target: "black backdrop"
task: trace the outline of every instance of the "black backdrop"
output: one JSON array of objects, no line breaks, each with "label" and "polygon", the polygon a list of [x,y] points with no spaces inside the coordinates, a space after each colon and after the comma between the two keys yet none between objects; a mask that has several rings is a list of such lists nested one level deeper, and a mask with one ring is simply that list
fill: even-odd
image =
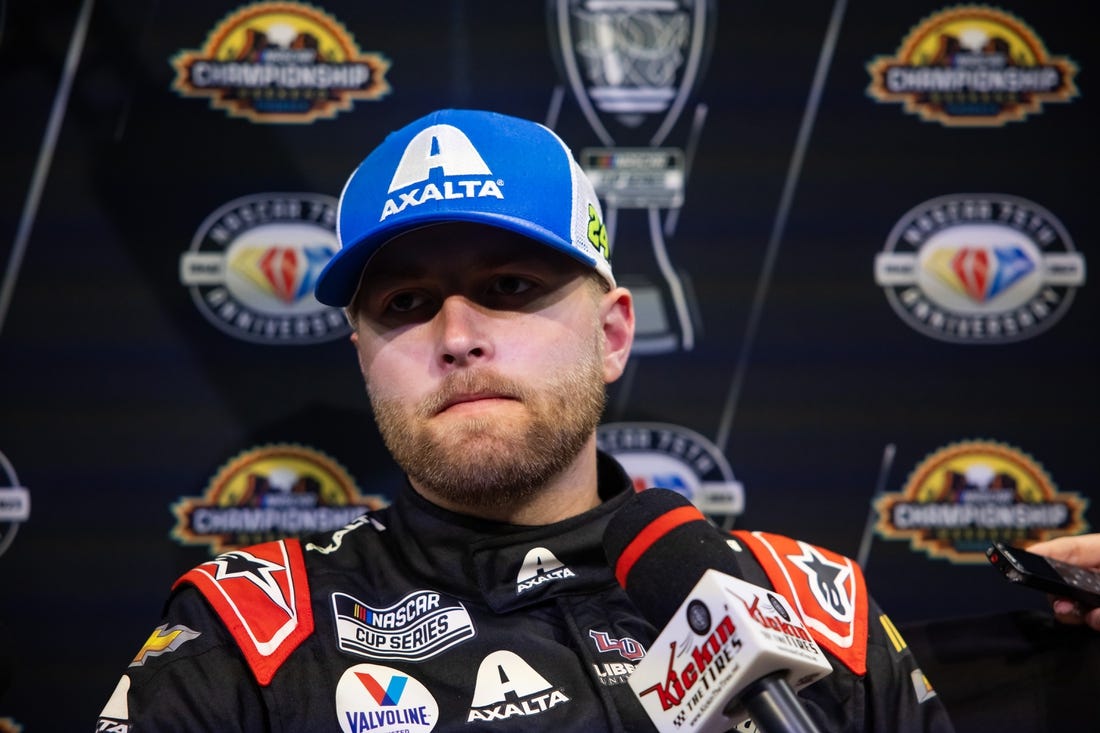
[{"label": "black backdrop", "polygon": [[[208,216],[231,201],[268,192],[336,196],[352,168],[385,133],[436,107],[486,108],[550,123],[576,151],[601,145],[556,60],[546,2],[357,3],[334,0],[311,6],[338,20],[361,52],[384,56],[389,93],[309,123],[283,124],[237,116],[173,90],[173,57],[201,47],[229,14],[248,3],[127,0],[37,3],[3,2],[0,73],[3,113],[0,244],[7,297],[0,318],[0,487],[25,488],[30,513],[0,515],[0,687],[9,664],[12,684],[0,698],[0,723],[36,731],[87,728],[153,625],[170,584],[183,570],[209,557],[210,545],[182,543],[172,507],[187,497],[201,497],[233,458],[272,445],[306,445],[346,469],[362,496],[386,497],[401,480],[374,432],[351,347],[341,338],[294,345],[242,340],[212,325],[180,278],[180,260]],[[974,556],[943,557],[882,530],[867,535],[875,492],[899,493],[928,456],[966,441],[986,441],[1039,464],[1059,503],[1077,507],[1074,522],[1014,536],[1023,540],[1090,529],[1095,451],[1097,299],[1087,280],[1072,287],[1073,301],[1040,333],[1001,343],[936,339],[901,320],[874,277],[874,263],[898,221],[920,203],[947,195],[990,194],[1031,201],[1057,217],[1084,261],[1095,252],[1095,109],[1090,87],[1095,35],[1084,3],[1003,2],[997,7],[1039,38],[1049,58],[1072,59],[1077,94],[1001,124],[944,124],[869,95],[869,61],[898,54],[908,33],[949,6],[935,3],[721,3],[707,21],[713,44],[699,83],[665,143],[690,153],[683,204],[665,238],[669,257],[687,291],[693,344],[640,355],[611,393],[608,423],[661,423],[713,442],[745,493],[737,527],[778,531],[861,557],[875,595],[900,625],[1045,606],[1041,596],[1011,587]],[[651,237],[638,211],[620,210],[615,238],[617,271],[661,280],[651,262],[629,263],[646,252]],[[80,52],[67,94],[66,58],[76,40]],[[694,138],[691,116],[706,113]]]}]

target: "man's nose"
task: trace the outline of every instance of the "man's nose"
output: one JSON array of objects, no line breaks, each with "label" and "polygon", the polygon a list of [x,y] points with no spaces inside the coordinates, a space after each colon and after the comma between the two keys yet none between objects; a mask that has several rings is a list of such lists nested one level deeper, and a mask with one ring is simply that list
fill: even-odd
[{"label": "man's nose", "polygon": [[451,295],[445,298],[435,317],[439,331],[440,357],[443,364],[461,366],[490,357],[492,353],[490,335],[488,331],[489,317],[476,303],[461,295]]}]

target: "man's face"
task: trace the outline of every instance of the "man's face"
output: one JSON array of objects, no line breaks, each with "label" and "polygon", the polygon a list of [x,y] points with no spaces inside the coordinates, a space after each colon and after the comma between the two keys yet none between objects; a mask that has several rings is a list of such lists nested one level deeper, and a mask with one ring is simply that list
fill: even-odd
[{"label": "man's face", "polygon": [[415,484],[450,501],[473,509],[498,507],[526,498],[570,464],[593,436],[604,406],[605,383],[618,377],[622,365],[606,358],[604,321],[610,300],[584,266],[544,246],[496,229],[454,223],[415,231],[389,243],[372,259],[353,308],[357,321],[354,340],[378,425],[388,448]]}]

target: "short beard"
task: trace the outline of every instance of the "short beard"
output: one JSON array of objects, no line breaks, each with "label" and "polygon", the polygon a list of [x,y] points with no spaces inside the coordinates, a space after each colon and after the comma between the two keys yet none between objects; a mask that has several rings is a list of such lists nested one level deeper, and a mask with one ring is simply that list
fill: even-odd
[{"label": "short beard", "polygon": [[[476,510],[491,510],[524,504],[573,462],[599,425],[606,401],[602,370],[602,351],[598,344],[570,370],[535,388],[486,370],[458,371],[445,378],[439,390],[408,415],[397,400],[378,396],[374,390],[368,390],[379,430],[389,451],[413,482],[450,503]],[[455,394],[488,391],[518,400],[527,408],[527,419],[520,423],[473,417],[444,431],[425,424]]]}]

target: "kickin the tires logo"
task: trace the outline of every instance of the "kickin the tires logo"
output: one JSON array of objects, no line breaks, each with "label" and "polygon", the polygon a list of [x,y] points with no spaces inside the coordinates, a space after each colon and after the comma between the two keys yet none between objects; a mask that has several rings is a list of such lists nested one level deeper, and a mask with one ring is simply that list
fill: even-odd
[{"label": "kickin the tires logo", "polygon": [[954,343],[989,344],[1013,342],[1031,338],[1052,327],[1068,310],[1077,288],[1085,283],[1085,261],[1060,221],[1044,208],[1028,200],[1004,194],[954,194],[931,199],[913,208],[900,219],[889,235],[884,251],[876,256],[874,267],[875,283],[883,287],[889,304],[909,326],[929,337]]},{"label": "kickin the tires logo", "polygon": [[190,288],[193,301],[205,318],[220,330],[237,339],[260,344],[307,345],[346,337],[351,329],[341,309],[322,305],[313,294],[319,273],[339,248],[335,231],[337,201],[329,196],[304,193],[265,193],[235,199],[219,208],[202,223],[180,262],[181,283]]}]

